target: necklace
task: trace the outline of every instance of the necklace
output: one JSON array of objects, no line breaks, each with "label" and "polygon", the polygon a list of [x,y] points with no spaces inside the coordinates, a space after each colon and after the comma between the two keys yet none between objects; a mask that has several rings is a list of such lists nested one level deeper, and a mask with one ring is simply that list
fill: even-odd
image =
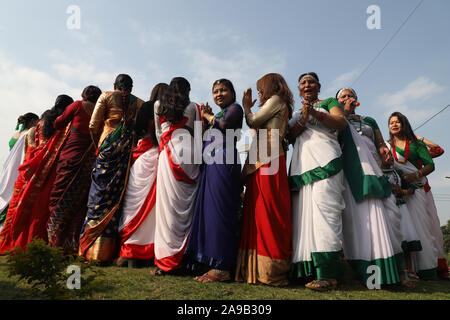
[{"label": "necklace", "polygon": [[393,155],[395,160],[399,163],[403,163],[402,164],[407,162],[409,158],[410,152],[409,144],[409,140],[406,140],[405,151],[405,153],[404,160],[398,160],[397,154],[396,152],[396,148],[394,143],[394,139],[392,139],[391,143]]}]

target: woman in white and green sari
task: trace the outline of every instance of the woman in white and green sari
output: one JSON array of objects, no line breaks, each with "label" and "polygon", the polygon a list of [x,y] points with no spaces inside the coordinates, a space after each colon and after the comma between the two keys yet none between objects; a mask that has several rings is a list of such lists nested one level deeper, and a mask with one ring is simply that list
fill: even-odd
[{"label": "woman in white and green sari", "polygon": [[426,192],[428,191],[426,176],[434,171],[434,162],[424,143],[416,138],[407,118],[399,112],[393,112],[389,118],[388,126],[389,124],[390,139],[387,143],[391,150],[395,159],[394,168],[403,172],[403,177],[407,183],[413,186],[415,190],[413,194],[405,197],[406,203],[418,235],[422,247],[422,251],[412,252],[413,268],[421,280],[437,280],[438,252],[437,248],[434,244],[435,238],[431,231],[431,226],[427,212],[428,205]]},{"label": "woman in white and green sari", "polygon": [[291,195],[293,230],[293,250],[290,277],[295,280],[310,277],[316,278],[305,286],[313,290],[321,291],[336,288],[340,267],[340,257],[342,253],[341,235],[342,225],[342,211],[345,206],[342,194],[343,190],[342,152],[337,138],[338,131],[345,128],[346,122],[338,102],[334,97],[323,100],[318,99],[320,88],[318,76],[314,73],[308,73],[300,76],[299,81],[299,90],[304,104],[302,110],[295,112],[289,124],[289,131],[288,138],[294,147],[289,172],[289,182],[291,190]]},{"label": "woman in white and green sari", "polygon": [[383,173],[381,166],[382,161],[386,161],[389,156],[389,149],[385,146],[382,135],[376,122],[373,118],[356,115],[354,110],[358,104],[355,91],[350,88],[345,88],[338,91],[336,96],[344,111],[345,116],[349,124],[344,131],[341,137],[343,152],[345,180],[345,188],[344,195],[346,206],[343,215],[343,238],[344,256],[365,285],[368,278],[373,272],[368,272],[370,266],[377,266],[379,271],[379,285],[401,283],[407,286],[411,286],[403,274],[404,266],[404,258],[401,244],[402,240],[401,227],[401,214],[396,204],[395,198],[392,194],[392,186]]}]

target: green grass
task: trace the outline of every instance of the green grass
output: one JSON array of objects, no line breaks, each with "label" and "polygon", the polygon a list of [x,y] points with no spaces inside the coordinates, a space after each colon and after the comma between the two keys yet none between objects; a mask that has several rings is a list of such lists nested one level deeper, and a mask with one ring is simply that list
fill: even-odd
[{"label": "green grass", "polygon": [[[203,284],[196,281],[191,277],[183,277],[169,276],[157,277],[150,275],[150,271],[155,269],[155,267],[136,269],[113,267],[98,267],[105,273],[96,279],[95,289],[86,296],[78,298],[71,290],[67,290],[67,296],[63,299],[74,300],[166,300],[300,300],[435,300],[450,300],[450,281],[439,280],[436,284],[422,281],[416,282],[415,289],[407,289],[397,286],[384,287],[380,290],[369,290],[354,278],[353,272],[348,265],[342,263],[343,275],[338,289],[328,293],[313,292],[298,284],[282,288],[278,288],[262,285],[251,285],[240,283],[219,283]],[[28,284],[17,281],[19,277],[8,277],[7,257],[0,257],[0,300],[23,300],[46,299],[32,290]]]}]

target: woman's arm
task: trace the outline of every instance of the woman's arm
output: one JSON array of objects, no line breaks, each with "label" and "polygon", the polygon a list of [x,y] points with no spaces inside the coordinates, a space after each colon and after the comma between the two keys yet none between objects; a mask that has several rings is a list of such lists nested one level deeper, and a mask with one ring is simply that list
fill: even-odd
[{"label": "woman's arm", "polygon": [[403,177],[406,181],[406,182],[411,183],[421,178],[421,177],[425,177],[434,171],[434,166],[430,165],[425,165],[424,167],[420,169],[413,173],[409,174],[405,174]]},{"label": "woman's arm", "polygon": [[107,92],[103,92],[100,96],[96,103],[90,120],[89,127],[91,134],[92,139],[96,145],[98,145],[99,139],[104,126],[105,115],[107,108]]},{"label": "woman's arm", "polygon": [[428,150],[432,158],[436,158],[440,156],[444,153],[444,150],[437,144],[425,138],[418,135],[416,135],[417,139],[418,139],[424,143],[428,148]]},{"label": "woman's arm", "polygon": [[268,99],[260,109],[254,114],[251,112],[251,108],[257,100],[254,100],[251,104],[251,92],[251,88],[246,91],[250,90],[249,96],[248,100],[244,101],[246,92],[244,94],[243,103],[247,125],[251,128],[258,128],[267,121],[273,117],[277,113],[280,111],[283,104],[280,98],[275,95]]},{"label": "woman's arm", "polygon": [[72,121],[79,105],[79,101],[75,101],[74,103],[70,104],[60,116],[56,119],[54,123],[54,127],[56,130],[60,130],[64,128],[68,125],[70,121]]},{"label": "woman's arm", "polygon": [[439,145],[425,138],[418,135],[416,135],[416,137],[417,139],[422,141],[426,146],[430,148],[435,147],[439,147]]},{"label": "woman's arm", "polygon": [[434,171],[435,169],[434,163],[425,145],[418,141],[417,143],[418,147],[417,150],[418,156],[421,161],[423,165],[424,166],[415,172],[410,174],[404,175],[405,180],[410,183],[422,177],[425,177]]},{"label": "woman's arm", "polygon": [[[320,121],[330,128],[332,129],[336,129],[340,131],[344,130],[347,125],[347,122],[342,111],[340,107],[336,106],[329,108],[329,114],[315,110],[312,106],[309,106],[309,114],[313,117]],[[303,103],[308,104],[308,101]]]},{"label": "woman's arm", "polygon": [[154,107],[154,114],[155,132],[158,144],[160,144],[160,142],[162,134],[161,126],[160,122],[160,118],[158,114],[159,112],[160,106],[160,102],[159,100],[155,102]]},{"label": "woman's arm", "polygon": [[375,132],[375,140],[376,146],[378,150],[383,162],[388,162],[391,155],[391,154],[388,147],[386,145],[383,138],[381,131],[378,129],[376,129]]},{"label": "woman's arm", "polygon": [[309,115],[309,108],[304,104],[302,111],[300,116],[297,112],[293,115],[293,119],[294,124],[290,127],[289,128],[286,136],[288,141],[290,144],[294,144],[296,139],[306,128],[306,123],[308,119]]}]

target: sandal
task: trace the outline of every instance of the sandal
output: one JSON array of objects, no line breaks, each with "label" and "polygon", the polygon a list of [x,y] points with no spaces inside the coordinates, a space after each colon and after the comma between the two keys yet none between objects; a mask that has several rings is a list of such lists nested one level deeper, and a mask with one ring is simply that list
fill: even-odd
[{"label": "sandal", "polygon": [[156,276],[163,276],[169,273],[159,268],[155,268],[157,269],[150,273],[153,275]]},{"label": "sandal", "polygon": [[211,270],[201,276],[196,277],[194,278],[195,280],[203,283],[222,282],[230,281],[231,279],[229,272],[224,272],[223,274],[219,273],[212,269]]},{"label": "sandal", "polygon": [[337,280],[335,279],[316,279],[306,284],[305,287],[316,291],[326,291],[334,289],[336,289],[337,285]]},{"label": "sandal", "polygon": [[183,271],[181,267],[177,267],[177,268],[172,270],[166,271],[163,270],[158,267],[157,267],[155,271],[150,273],[153,275],[158,276],[170,275],[177,276],[183,275]]},{"label": "sandal", "polygon": [[412,270],[411,269],[407,269],[406,272],[407,277],[411,280],[414,281],[419,281],[420,279],[418,275]]}]

